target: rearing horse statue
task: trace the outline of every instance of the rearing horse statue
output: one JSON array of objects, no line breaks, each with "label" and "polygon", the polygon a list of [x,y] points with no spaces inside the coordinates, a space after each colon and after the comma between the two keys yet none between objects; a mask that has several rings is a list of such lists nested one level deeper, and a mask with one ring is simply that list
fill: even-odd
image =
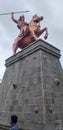
[{"label": "rearing horse statue", "polygon": [[18,20],[15,19],[13,13],[11,13],[11,17],[13,21],[17,24],[17,26],[20,30],[20,32],[18,36],[16,38],[13,44],[13,49],[12,47],[13,51],[13,54],[15,54],[18,48],[24,49],[22,48],[24,48],[29,44],[37,40],[37,39],[45,30],[45,34],[44,39],[47,39],[48,37],[48,28],[46,27],[42,29],[40,27],[40,21],[43,20],[43,16],[40,16],[40,17],[36,15],[33,16],[30,22],[30,23],[25,22],[25,17],[24,16],[20,16]]}]

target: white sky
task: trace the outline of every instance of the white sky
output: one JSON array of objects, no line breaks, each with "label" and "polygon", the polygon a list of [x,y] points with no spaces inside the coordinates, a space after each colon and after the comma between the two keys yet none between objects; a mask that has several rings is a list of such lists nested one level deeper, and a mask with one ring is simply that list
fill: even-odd
[{"label": "white sky", "polygon": [[[47,40],[46,41],[56,47],[61,50],[61,57],[60,59],[62,67],[63,67],[63,0],[0,0],[0,13],[11,12],[16,11],[16,12],[18,11],[29,10],[32,12],[25,14],[24,14],[26,21],[27,22],[29,22],[34,14],[36,14],[40,16],[44,16],[44,20],[41,23],[41,28],[45,27],[46,25],[48,28],[49,36]],[[13,23],[12,19],[11,21],[10,15],[5,16],[1,16],[0,14],[0,78],[1,80],[4,74],[5,68],[5,60],[11,56],[12,56],[12,44],[15,38],[18,34],[19,32],[18,28],[17,28],[15,23]],[[23,14],[15,14],[15,18],[18,19],[20,15],[24,15]],[[41,37],[44,41],[43,35]]]}]

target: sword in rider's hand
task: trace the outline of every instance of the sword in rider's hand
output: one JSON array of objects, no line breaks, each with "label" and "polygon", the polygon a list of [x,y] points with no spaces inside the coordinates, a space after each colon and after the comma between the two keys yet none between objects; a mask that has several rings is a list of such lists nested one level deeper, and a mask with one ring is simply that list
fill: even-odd
[{"label": "sword in rider's hand", "polygon": [[[17,12],[13,12],[13,14],[22,13],[27,13],[31,11],[19,11]],[[0,15],[8,15],[12,13],[10,12],[8,13],[0,13]]]}]

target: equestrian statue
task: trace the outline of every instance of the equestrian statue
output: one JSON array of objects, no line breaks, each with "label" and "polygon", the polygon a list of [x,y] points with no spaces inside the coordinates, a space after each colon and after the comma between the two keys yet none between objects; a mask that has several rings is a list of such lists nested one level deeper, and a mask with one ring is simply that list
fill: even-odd
[{"label": "equestrian statue", "polygon": [[17,21],[14,17],[14,13],[11,13],[11,19],[16,23],[18,28],[19,28],[20,32],[18,36],[16,38],[14,42],[12,47],[13,51],[13,54],[15,54],[18,48],[24,49],[22,48],[24,48],[31,43],[37,40],[40,35],[44,32],[45,32],[44,39],[47,39],[48,37],[48,28],[46,27],[42,29],[40,27],[40,21],[43,20],[43,16],[40,16],[34,15],[29,23],[26,22],[25,19],[24,15],[20,16],[18,20]]}]

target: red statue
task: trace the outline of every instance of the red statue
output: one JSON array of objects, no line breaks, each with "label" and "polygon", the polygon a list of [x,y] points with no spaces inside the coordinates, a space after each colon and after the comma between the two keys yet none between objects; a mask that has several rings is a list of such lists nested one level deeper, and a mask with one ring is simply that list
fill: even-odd
[{"label": "red statue", "polygon": [[24,16],[20,16],[18,20],[15,19],[13,13],[11,13],[11,17],[14,22],[16,23],[18,28],[20,29],[20,33],[19,34],[16,38],[13,44],[13,54],[15,54],[18,48],[22,48],[21,49],[26,47],[26,46],[32,42],[36,41],[39,36],[45,31],[45,34],[44,39],[47,39],[48,35],[48,28],[46,27],[42,29],[40,29],[40,21],[43,20],[43,16],[40,16],[40,17],[36,15],[33,16],[31,21],[30,22],[30,23],[25,22],[25,17]]}]

